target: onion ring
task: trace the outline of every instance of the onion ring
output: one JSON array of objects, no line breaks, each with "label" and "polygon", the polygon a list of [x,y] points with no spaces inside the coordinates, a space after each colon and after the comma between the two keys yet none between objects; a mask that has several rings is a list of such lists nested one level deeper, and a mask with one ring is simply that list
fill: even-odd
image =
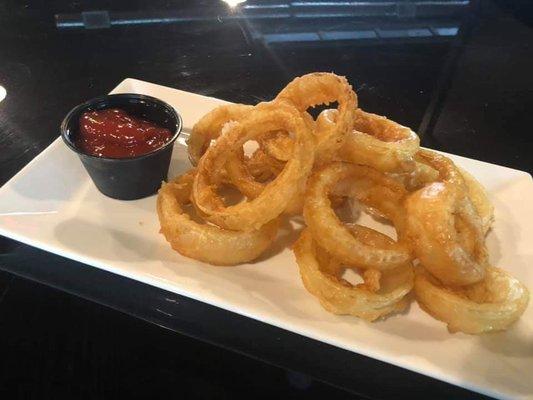
[{"label": "onion ring", "polygon": [[[228,182],[234,186],[249,199],[254,199],[260,195],[264,189],[267,183],[258,182],[254,177],[249,168],[246,162],[242,162],[235,157],[230,157],[226,164],[226,169],[228,177]],[[291,200],[287,205],[284,214],[291,215],[301,214],[303,208],[305,192],[306,181],[301,181],[299,187]],[[280,162],[277,160],[271,160],[274,164]],[[278,173],[273,173],[273,177],[279,175],[279,171]]]},{"label": "onion ring", "polygon": [[354,112],[358,104],[356,95],[351,86],[348,82],[345,77],[338,76],[332,73],[311,73],[294,79],[279,93],[273,102],[293,104],[299,111],[303,112],[312,107],[323,104],[329,104],[333,102],[338,102],[338,113],[333,124],[333,129],[328,128],[322,132],[319,128],[315,129],[315,134],[317,141],[317,162],[323,163],[329,160],[331,156],[341,143],[341,138],[346,134],[352,130],[354,116]]},{"label": "onion ring", "polygon": [[480,217],[484,234],[486,235],[490,229],[494,221],[494,207],[489,200],[488,195],[483,185],[479,182],[469,173],[462,168],[458,167],[466,185],[468,195],[470,198],[477,212]]},{"label": "onion ring", "polygon": [[[228,131],[217,140],[207,151],[201,159],[198,168],[198,173],[194,181],[192,195],[193,202],[207,220],[226,229],[243,230],[250,230],[257,229],[267,222],[277,217],[283,212],[310,172],[314,161],[314,141],[312,135],[300,114],[295,108],[281,107],[275,104],[264,104],[239,122],[234,123],[228,127]],[[266,185],[261,193],[257,197],[233,206],[224,206],[215,191],[208,172],[222,169],[230,157],[248,141],[255,139],[266,132],[285,130],[295,136],[293,155],[278,176]]]},{"label": "onion ring", "polygon": [[[267,183],[258,182],[252,174],[247,162],[240,160],[234,156],[228,159],[225,166],[228,177],[228,182],[234,186],[249,199],[254,199],[260,195],[264,189]],[[291,215],[301,214],[303,207],[305,192],[306,181],[302,180],[296,192],[291,200],[287,205],[284,214]],[[274,178],[280,173],[274,169],[279,165],[282,171],[284,163],[264,153],[262,153],[269,164],[273,165],[272,170],[272,174]],[[255,152],[262,152],[262,149],[259,149]]]},{"label": "onion ring", "polygon": [[[458,191],[456,187],[448,182],[435,182],[408,196],[405,202],[407,234],[414,244],[415,253],[425,267],[435,276],[445,284],[457,286],[472,284],[483,279],[488,261],[488,254],[481,225],[481,221],[469,198]],[[460,238],[465,236],[459,234],[457,227],[461,230],[468,229],[469,242],[474,241],[472,245],[467,244]]]},{"label": "onion ring", "polygon": [[465,182],[461,173],[453,161],[449,159],[449,158],[432,151],[424,149],[420,149],[416,154],[416,161],[425,164],[438,171],[439,175],[438,180],[449,183],[455,186],[460,190],[466,190]]},{"label": "onion ring", "polygon": [[[447,323],[450,330],[476,334],[506,328],[524,313],[530,295],[520,282],[489,264],[485,236],[494,220],[494,209],[482,185],[445,156],[419,147],[420,139],[412,130],[384,117],[359,109],[357,96],[346,79],[331,73],[312,73],[294,79],[271,101],[253,106],[228,104],[214,109],[197,122],[188,141],[189,158],[196,168],[169,183],[164,183],[158,193],[157,207],[162,233],[174,249],[186,256],[217,265],[233,265],[254,260],[273,243],[283,215],[302,214],[307,226],[293,247],[304,286],[329,311],[336,314],[348,314],[372,321],[405,308],[408,303],[407,295],[414,286],[421,307],[437,318]],[[375,218],[390,221],[395,228],[397,240],[364,226],[343,222],[357,220],[363,210]],[[346,270],[355,270],[364,282],[354,285],[342,277]],[[339,106],[321,111],[315,121],[307,109],[332,103]],[[415,278],[414,257],[419,264]],[[190,206],[197,212],[189,215]]]},{"label": "onion ring", "polygon": [[339,149],[339,156],[341,160],[369,166],[383,172],[412,171],[415,167],[413,157],[419,149],[419,138],[412,130],[384,117],[357,109],[354,116],[353,130],[345,136],[342,145]]},{"label": "onion ring", "polygon": [[[234,186],[249,199],[253,199],[259,196],[264,189],[266,184],[257,181],[250,171],[250,169],[244,159],[245,156],[238,157],[236,156],[232,156],[228,158],[225,167],[228,178],[228,182]],[[259,148],[258,151],[262,151]]]},{"label": "onion ring", "polygon": [[212,140],[216,139],[221,133],[223,127],[227,122],[242,119],[254,106],[239,104],[229,104],[217,107],[205,115],[195,124],[187,141],[188,148],[189,159],[193,165],[197,165],[201,157],[205,152],[209,146]]},{"label": "onion ring", "polygon": [[366,213],[380,219],[390,220],[394,223],[399,237],[403,237],[405,233],[405,225],[404,220],[405,215],[403,207],[401,205],[407,193],[402,186],[402,183],[395,184],[389,177],[383,177],[374,171],[374,175],[379,175],[377,179],[371,179],[359,178],[355,180],[351,177],[340,181],[335,185],[329,198],[333,200],[333,196],[343,198],[348,198],[349,203],[352,208]]},{"label": "onion ring", "polygon": [[[398,183],[379,172],[367,167],[354,165],[340,162],[335,162],[315,171],[308,181],[306,197],[304,207],[304,218],[317,243],[341,262],[355,267],[385,270],[395,268],[411,260],[410,250],[403,241],[397,242],[386,248],[377,248],[366,245],[355,238],[346,228],[336,215],[331,206],[329,195],[339,181],[350,178],[368,180],[385,185],[391,192],[396,193],[396,199],[402,198],[405,193],[403,188]],[[385,198],[373,197],[377,204],[370,205],[389,214],[391,218],[400,217],[400,212],[392,212],[389,199]]]},{"label": "onion ring", "polygon": [[[262,193],[268,183],[263,183],[256,181],[246,165],[234,157],[228,159],[226,165],[226,169],[229,179],[229,183],[234,186],[249,199],[255,199]],[[284,214],[292,215],[301,214],[303,206],[305,193],[305,187],[306,181],[301,181],[297,190],[290,201],[287,204]]]},{"label": "onion ring", "polygon": [[295,106],[301,112],[305,112],[308,108],[323,104],[329,104],[336,101],[338,102],[339,117],[336,122],[337,130],[343,133],[347,133],[352,127],[353,110],[357,109],[357,97],[351,86],[348,82],[345,77],[338,76],[332,73],[312,73],[296,78],[287,85],[278,95],[274,101],[277,102],[288,102]]},{"label": "onion ring", "polygon": [[[279,131],[277,132],[269,132],[258,139],[260,147],[267,155],[275,159],[275,160],[284,162],[289,160],[291,156],[294,142],[290,135],[287,132]],[[301,114],[310,131],[315,132],[315,122],[310,114],[304,111]]]},{"label": "onion ring", "polygon": [[417,300],[424,310],[437,319],[447,323],[450,332],[460,331],[469,334],[479,334],[494,331],[505,330],[522,315],[526,308],[529,300],[529,292],[524,285],[501,269],[490,266],[487,270],[485,280],[467,287],[451,289],[445,287],[424,271],[417,271],[415,279],[414,289]]},{"label": "onion ring", "polygon": [[[439,179],[454,184],[463,190],[472,202],[481,220],[484,234],[488,232],[494,220],[494,209],[483,186],[469,173],[461,168],[457,167],[449,158],[429,150],[421,149],[416,156],[418,166],[425,164],[439,171]],[[430,180],[429,175],[426,171],[422,180]]]},{"label": "onion ring", "polygon": [[293,145],[293,141],[287,133],[283,132],[276,132],[269,135],[261,140],[260,141],[260,145],[262,149],[264,149],[265,153],[279,161],[288,161],[291,157]]},{"label": "onion ring", "polygon": [[408,191],[415,191],[422,188],[424,186],[429,183],[436,182],[439,178],[439,172],[435,169],[428,165],[421,162],[415,161],[415,165],[413,170],[408,172],[393,173],[389,173],[389,176],[402,183]]},{"label": "onion ring", "polygon": [[268,248],[275,239],[279,223],[277,219],[265,224],[257,231],[235,231],[225,230],[212,225],[196,223],[185,212],[182,206],[188,203],[192,187],[195,171],[191,170],[187,173],[178,177],[171,182],[163,184],[158,193],[157,204],[157,210],[162,232],[166,239],[174,250],[187,257],[193,258],[213,265],[233,265],[248,262],[254,260]]},{"label": "onion ring", "polygon": [[317,116],[315,135],[317,141],[316,154],[316,165],[321,166],[331,161],[338,159],[337,154],[339,151],[340,147],[344,145],[344,138],[347,133],[343,134],[338,134],[337,121],[340,112],[336,109],[325,109]]},{"label": "onion ring", "polygon": [[[366,279],[364,284],[354,286],[342,278],[342,274],[345,268],[341,264],[318,247],[309,229],[305,229],[293,248],[304,286],[310,293],[318,298],[322,306],[328,311],[335,314],[347,314],[359,317],[368,321],[373,321],[390,313],[402,311],[408,304],[406,296],[413,287],[413,270],[410,264],[405,265],[387,273],[366,273],[364,277]],[[367,245],[371,246],[378,245],[382,246],[395,244],[391,239],[375,231],[367,230]],[[374,281],[379,277],[379,285]]]},{"label": "onion ring", "polygon": [[282,170],[285,164],[285,163],[278,160],[268,155],[261,148],[257,148],[251,156],[247,157],[244,157],[244,163],[249,173],[257,180],[261,182],[276,177]]}]

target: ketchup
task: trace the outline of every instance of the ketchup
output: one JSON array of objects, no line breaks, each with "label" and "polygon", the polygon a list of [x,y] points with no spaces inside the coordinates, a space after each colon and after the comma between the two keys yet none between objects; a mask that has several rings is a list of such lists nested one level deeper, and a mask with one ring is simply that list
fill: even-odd
[{"label": "ketchup", "polygon": [[161,147],[171,139],[172,135],[171,131],[146,120],[132,116],[120,109],[106,109],[95,111],[85,112],[81,117],[79,123],[79,132],[76,142],[78,148],[88,154],[100,157],[117,158],[126,158],[138,156],[151,152]]}]

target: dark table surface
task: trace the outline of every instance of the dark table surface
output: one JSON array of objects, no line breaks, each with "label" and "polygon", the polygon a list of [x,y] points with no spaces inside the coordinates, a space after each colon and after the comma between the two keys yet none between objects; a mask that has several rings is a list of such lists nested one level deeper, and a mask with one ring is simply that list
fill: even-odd
[{"label": "dark table surface", "polygon": [[[489,1],[291,2],[281,1],[249,1],[233,9],[221,1],[184,2],[172,1],[67,1],[1,2],[0,7],[0,84],[8,93],[0,105],[0,185],[7,181],[57,137],[59,123],[69,109],[86,99],[106,93],[127,76],[237,102],[252,103],[272,98],[292,77],[312,71],[332,71],[346,76],[355,85],[362,108],[387,116],[418,131],[424,146],[531,172],[533,165],[533,142],[531,135],[533,100],[532,5],[527,1]],[[104,398],[125,394],[136,398],[156,393],[198,398],[260,396],[354,398],[387,399],[430,395],[434,398],[482,398],[480,395],[275,328],[219,309],[35,249],[0,237],[0,394],[12,398]]]}]

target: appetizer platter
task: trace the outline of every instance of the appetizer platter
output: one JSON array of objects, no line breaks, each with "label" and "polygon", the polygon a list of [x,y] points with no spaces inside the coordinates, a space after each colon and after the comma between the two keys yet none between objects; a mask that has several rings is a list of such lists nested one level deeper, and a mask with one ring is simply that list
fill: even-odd
[{"label": "appetizer platter", "polygon": [[[533,383],[528,379],[533,363],[533,313],[528,305],[533,276],[528,266],[533,260],[530,244],[533,237],[533,183],[528,173],[421,148],[418,136],[409,128],[364,109],[347,79],[331,73],[315,73],[293,79],[273,100],[255,105],[235,104],[127,78],[111,94],[73,108],[63,123],[61,137],[0,189],[0,234],[31,245],[337,346],[499,398],[531,398]],[[313,116],[307,110],[320,104],[327,107]],[[92,135],[104,126],[105,136]],[[137,151],[123,153],[122,144]]]}]

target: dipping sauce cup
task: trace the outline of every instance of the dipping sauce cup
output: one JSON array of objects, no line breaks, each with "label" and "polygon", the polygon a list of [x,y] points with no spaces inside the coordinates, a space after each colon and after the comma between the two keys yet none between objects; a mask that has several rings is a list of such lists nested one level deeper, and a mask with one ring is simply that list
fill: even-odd
[{"label": "dipping sauce cup", "polygon": [[[167,179],[168,172],[174,143],[181,132],[182,122],[180,115],[169,104],[150,96],[135,94],[114,94],[95,98],[77,106],[70,111],[64,119],[61,125],[61,136],[68,147],[77,153],[85,168],[99,191],[105,195],[116,199],[131,200],[146,197],[156,193],[160,186],[162,181]],[[120,109],[134,117],[143,119],[170,131],[172,135],[169,140],[160,147],[142,155],[119,158],[103,157],[91,154],[81,149],[77,142],[80,131],[80,119],[83,113],[106,109]]]}]

